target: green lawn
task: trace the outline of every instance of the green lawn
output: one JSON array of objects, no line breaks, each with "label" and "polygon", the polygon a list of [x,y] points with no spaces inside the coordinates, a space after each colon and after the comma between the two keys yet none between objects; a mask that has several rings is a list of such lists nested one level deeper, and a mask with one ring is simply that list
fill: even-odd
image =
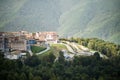
[{"label": "green lawn", "polygon": [[66,46],[62,44],[51,44],[50,48],[51,49],[46,52],[42,54],[38,55],[40,57],[48,55],[51,53],[52,53],[57,57],[59,55],[59,51],[64,50],[62,49],[67,50]]},{"label": "green lawn", "polygon": [[51,46],[57,49],[58,50],[63,50],[63,49],[67,50],[66,46],[62,44],[52,44]]},{"label": "green lawn", "polygon": [[38,53],[46,49],[45,47],[39,46],[31,46],[31,51],[34,53]]}]

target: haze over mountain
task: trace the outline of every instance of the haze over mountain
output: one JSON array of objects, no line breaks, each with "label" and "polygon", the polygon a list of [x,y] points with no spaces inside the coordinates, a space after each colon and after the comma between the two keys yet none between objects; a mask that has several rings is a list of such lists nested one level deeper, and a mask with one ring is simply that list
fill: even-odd
[{"label": "haze over mountain", "polygon": [[68,37],[74,36],[77,37],[94,37],[101,38],[105,40],[114,41],[112,42],[120,43],[120,5],[120,0],[0,0],[0,31],[15,31],[26,30],[31,32],[42,31],[56,31],[61,35],[59,36]]},{"label": "haze over mountain", "polygon": [[[59,11],[57,11],[58,7],[58,6],[54,4],[56,4],[54,0],[19,0],[21,1],[17,0],[2,0],[3,3],[1,3],[2,5],[0,6],[4,9],[0,9],[0,10],[4,13],[0,15],[4,17],[2,19],[10,20],[6,22],[6,24],[0,26],[2,27],[1,30],[4,31],[11,31],[26,30],[34,32],[35,31],[53,30],[57,30],[55,29],[59,26],[58,21],[58,19],[60,15]],[[10,14],[10,18],[4,16],[9,16]],[[16,6],[19,7],[17,10]],[[15,9],[14,7],[15,5]],[[10,12],[12,13],[9,13]],[[2,24],[2,21],[1,22]]]},{"label": "haze over mountain", "polygon": [[[1,1],[0,4],[0,8],[1,6],[0,11],[1,12],[0,15],[1,19],[0,23],[1,31],[11,31],[26,30],[34,32],[37,31],[56,31],[57,29],[60,25],[59,26],[59,21],[60,15],[70,8],[74,5],[76,1],[80,1],[78,0],[73,0],[75,1],[69,0],[19,0],[21,1],[17,0],[0,0]],[[67,4],[68,3],[70,4]]]},{"label": "haze over mountain", "polygon": [[60,34],[69,36],[84,37],[96,37],[111,41],[116,41],[114,42],[120,43],[120,0],[81,0],[80,3],[73,7],[72,8],[72,9],[65,13],[60,17],[60,21],[61,27],[59,28],[60,30]]}]

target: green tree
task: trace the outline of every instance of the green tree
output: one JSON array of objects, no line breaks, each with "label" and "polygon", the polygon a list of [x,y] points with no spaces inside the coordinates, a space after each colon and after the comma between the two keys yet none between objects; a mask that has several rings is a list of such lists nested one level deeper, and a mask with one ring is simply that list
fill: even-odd
[{"label": "green tree", "polygon": [[65,59],[63,54],[64,54],[61,50],[59,53],[58,62],[63,63],[65,62]]},{"label": "green tree", "polygon": [[100,76],[99,76],[98,80],[105,80],[104,77]]},{"label": "green tree", "polygon": [[7,77],[7,80],[16,80],[14,76],[12,76],[14,75],[9,73]]},{"label": "green tree", "polygon": [[34,77],[32,73],[30,72],[28,76],[29,80],[33,80],[33,76]]},{"label": "green tree", "polygon": [[26,73],[22,73],[20,76],[20,79],[23,80],[27,80],[27,78],[25,74]]},{"label": "green tree", "polygon": [[55,57],[53,53],[50,53],[49,56],[49,62],[52,63],[53,63],[56,57]]},{"label": "green tree", "polygon": [[87,74],[83,73],[82,75],[81,73],[81,80],[89,80],[89,76]]},{"label": "green tree", "polygon": [[35,80],[42,80],[40,76],[36,76],[32,79]]},{"label": "green tree", "polygon": [[33,56],[28,58],[25,60],[25,64],[32,67],[38,66],[41,62],[39,58],[37,57],[39,56],[34,55]]},{"label": "green tree", "polygon": [[55,74],[54,73],[51,75],[51,79],[49,80],[58,80]]},{"label": "green tree", "polygon": [[94,57],[98,60],[102,59],[100,57],[100,56],[99,52],[95,52],[94,55]]}]

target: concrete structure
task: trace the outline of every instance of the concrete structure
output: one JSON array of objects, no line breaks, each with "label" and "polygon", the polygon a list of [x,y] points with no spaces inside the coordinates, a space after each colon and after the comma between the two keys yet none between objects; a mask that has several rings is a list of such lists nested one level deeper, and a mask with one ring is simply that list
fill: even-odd
[{"label": "concrete structure", "polygon": [[26,58],[26,53],[18,53],[16,54],[5,54],[5,58],[13,60],[14,59]]},{"label": "concrete structure", "polygon": [[12,55],[8,54],[10,55],[5,55],[5,58],[13,60],[11,59],[19,59],[18,56],[19,55]]},{"label": "concrete structure", "polygon": [[19,55],[18,53],[18,58],[26,58],[26,53],[20,53]]}]

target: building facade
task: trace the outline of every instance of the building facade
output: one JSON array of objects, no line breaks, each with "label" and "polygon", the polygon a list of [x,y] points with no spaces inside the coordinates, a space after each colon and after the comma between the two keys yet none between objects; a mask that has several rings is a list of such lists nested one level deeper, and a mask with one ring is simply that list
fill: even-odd
[{"label": "building facade", "polygon": [[59,39],[59,37],[57,33],[55,32],[36,32],[34,36],[34,38],[42,42],[53,43],[57,43]]}]

